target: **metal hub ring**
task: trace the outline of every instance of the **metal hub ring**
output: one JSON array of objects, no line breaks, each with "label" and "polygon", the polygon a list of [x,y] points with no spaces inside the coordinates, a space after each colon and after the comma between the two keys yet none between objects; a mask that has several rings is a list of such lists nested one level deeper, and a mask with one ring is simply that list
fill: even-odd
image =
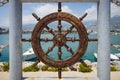
[{"label": "metal hub ring", "polygon": [[57,46],[64,46],[66,43],[66,37],[62,34],[56,34],[53,39],[54,44]]}]

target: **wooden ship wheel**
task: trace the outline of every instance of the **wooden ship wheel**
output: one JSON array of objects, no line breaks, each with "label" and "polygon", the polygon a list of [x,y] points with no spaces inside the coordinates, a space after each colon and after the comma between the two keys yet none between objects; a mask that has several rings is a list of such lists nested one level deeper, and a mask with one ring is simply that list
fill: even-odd
[{"label": "wooden ship wheel", "polygon": [[[48,65],[55,67],[66,67],[71,65],[77,62],[83,55],[87,47],[88,43],[87,31],[86,30],[84,26],[80,21],[79,19],[78,19],[74,16],[70,14],[63,12],[59,12],[61,13],[53,13],[46,16],[38,22],[36,26],[33,31],[32,36],[32,45],[33,49],[35,52],[38,58],[43,62]],[[71,38],[67,38],[66,36],[74,27],[77,31],[79,35],[79,39]],[[58,60],[55,60],[51,58],[48,56],[49,52],[51,52],[52,51],[54,47],[58,47],[58,52],[55,54],[58,54]],[[41,37],[42,31],[45,27],[48,31],[50,33],[54,36],[52,39],[47,38],[43,39]],[[67,58],[68,59],[63,59],[61,58],[62,54],[61,48],[64,47],[72,54],[71,57]],[[65,21],[71,24],[72,26],[64,33],[61,32],[62,24],[61,26],[61,21]],[[44,52],[41,46],[41,43],[39,42],[49,42],[49,41],[51,42],[52,40],[53,44],[51,47],[47,48],[49,49],[45,52]],[[49,28],[48,24],[54,21],[58,21],[58,32],[56,33],[50,28]],[[71,47],[66,44],[69,41],[73,42],[78,41],[79,43],[79,44],[78,48],[76,52],[73,51]]]},{"label": "wooden ship wheel", "polygon": [[[80,60],[80,59],[84,54],[86,50],[88,43],[88,35],[84,25],[82,24],[81,20],[74,16],[70,14],[65,12],[61,12],[61,3],[59,3],[58,6],[58,12],[52,13],[42,18],[43,19],[38,18],[38,16],[34,14],[33,14],[38,20],[39,21],[35,27],[32,33],[32,45],[33,49],[39,60],[46,64],[50,66],[59,68],[66,67],[70,66],[74,64],[78,61]],[[73,42],[73,43],[77,41],[79,45],[78,46],[77,50],[75,51],[74,52],[72,48],[70,47],[74,45],[69,46],[68,47],[67,42]],[[54,43],[45,51],[44,51],[41,45],[41,42],[46,42],[46,43],[50,42]],[[41,36],[44,29],[47,29],[45,30],[49,32],[48,33],[52,34],[53,37],[51,38],[42,38]],[[62,49],[63,47],[66,48],[67,51],[70,52],[71,57],[70,55],[68,58],[63,59],[62,56],[63,54]],[[78,38],[71,37],[71,38],[66,36],[73,30],[73,29],[77,31],[78,35]],[[66,31],[62,32],[62,27],[63,27],[61,23],[63,22],[61,21],[63,21],[70,24],[70,26]],[[55,47],[57,50],[58,51],[53,53],[55,53],[59,56],[57,57],[59,58],[55,59],[49,56],[50,52],[52,52]],[[57,26],[57,30],[56,32],[51,28],[49,26],[50,23],[55,22],[56,20],[58,24]]]}]

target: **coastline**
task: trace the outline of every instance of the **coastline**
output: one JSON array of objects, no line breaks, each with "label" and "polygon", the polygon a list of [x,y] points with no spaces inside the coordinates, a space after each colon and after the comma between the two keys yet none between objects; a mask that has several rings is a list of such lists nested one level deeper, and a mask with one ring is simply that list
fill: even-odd
[{"label": "coastline", "polygon": [[[36,62],[34,61],[23,61],[22,64],[22,68],[24,68],[34,64]],[[88,66],[97,67],[97,62],[92,62],[88,60],[84,60],[84,61]],[[43,67],[41,66],[46,65],[42,62],[39,62],[37,65],[38,68]],[[73,65],[72,66],[76,68],[79,66],[80,62],[78,62]],[[3,65],[1,64],[6,62],[0,62],[0,66]],[[7,61],[7,63],[8,63],[8,62]]]},{"label": "coastline", "polygon": [[[85,73],[76,71],[72,71],[62,72],[62,76],[63,80],[69,79],[70,80],[74,79],[79,80],[79,79],[82,80],[80,79],[85,80],[98,80],[97,75],[97,65],[93,65],[93,62],[92,64],[91,62],[93,71],[88,73]],[[39,79],[37,80],[41,79],[40,80],[46,79],[44,80],[56,80],[58,76],[58,73],[56,72],[43,71],[40,71],[36,72],[23,72],[23,76],[24,80],[34,80]],[[120,76],[120,71],[114,71],[109,73],[111,74],[110,77],[111,75],[111,80],[119,80],[120,78],[119,74]],[[2,78],[4,80],[9,80],[9,72],[0,72],[0,78]],[[34,63],[35,62],[23,62],[23,67],[28,66]],[[43,65],[45,65],[41,62],[37,65],[39,65],[39,67]],[[79,63],[74,64],[76,65]],[[120,64],[120,61],[119,62]]]},{"label": "coastline", "polygon": [[[116,36],[120,36],[120,31],[118,30],[119,31],[115,30],[111,30],[110,33],[111,35]],[[1,29],[0,34],[9,34],[9,30],[7,29],[3,30],[2,31]],[[32,33],[33,30],[24,30],[23,29],[22,34],[25,34]],[[89,29],[88,31],[87,29],[88,35],[93,34],[97,34],[97,32],[96,31],[90,32],[89,33]],[[47,34],[49,32],[45,30],[41,33],[43,34]],[[77,33],[77,31],[75,30],[73,30],[72,33]],[[62,32],[67,32],[64,30],[62,30]],[[54,32],[57,32],[55,29]]]},{"label": "coastline", "polygon": [[[92,62],[88,60],[84,60],[84,62],[85,62],[87,66],[91,66],[92,68],[96,68],[97,70],[97,62]],[[36,62],[34,61],[23,61],[22,64],[22,68],[24,68],[34,64]],[[113,66],[120,67],[120,61],[110,61],[111,65]],[[44,65],[46,65],[42,62],[40,62],[36,65],[39,69],[40,68]],[[79,68],[78,67],[81,62],[79,62],[75,63],[74,65],[71,65],[75,68]],[[0,66],[4,65],[3,64],[1,64],[5,62],[0,62]],[[38,72],[41,71],[40,69]],[[7,63],[8,63],[8,62],[7,61]],[[69,71],[70,71],[70,70],[69,69]],[[77,69],[77,71],[78,71],[78,70]],[[119,69],[119,71],[120,71],[120,70]]]}]

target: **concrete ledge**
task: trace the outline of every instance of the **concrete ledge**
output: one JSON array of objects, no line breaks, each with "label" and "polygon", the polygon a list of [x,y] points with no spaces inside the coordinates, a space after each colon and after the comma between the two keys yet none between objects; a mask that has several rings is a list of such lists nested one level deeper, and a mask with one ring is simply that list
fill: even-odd
[{"label": "concrete ledge", "polygon": [[116,72],[111,72],[111,80],[120,80],[120,71],[114,71]]},{"label": "concrete ledge", "polygon": [[[49,80],[47,79],[52,80],[57,80],[58,75],[57,74],[59,73],[55,72],[23,72],[23,75],[24,79],[22,80]],[[96,73],[98,72],[84,73],[71,71],[69,72],[63,72],[62,75],[63,78],[67,78],[62,80],[74,80],[72,79],[77,80],[79,80],[77,79],[82,80],[98,80],[97,75]],[[111,79],[109,80],[120,80],[120,71],[114,71],[116,72],[111,72]],[[0,80],[9,80],[9,72],[0,72]]]},{"label": "concrete ledge", "polygon": [[24,78],[24,80],[74,80],[72,79],[77,80],[98,80],[98,78],[90,78],[84,77],[86,78],[64,78],[60,79],[54,78]]},{"label": "concrete ledge", "polygon": [[[58,77],[58,72],[25,72],[27,73],[23,73],[23,77],[38,77],[49,78],[53,77],[51,78],[56,77]],[[87,77],[97,77],[97,75],[93,72],[87,73],[77,72],[71,71],[69,72],[62,72],[62,77],[67,77],[65,78],[73,77],[71,78],[75,77],[74,78]]]}]

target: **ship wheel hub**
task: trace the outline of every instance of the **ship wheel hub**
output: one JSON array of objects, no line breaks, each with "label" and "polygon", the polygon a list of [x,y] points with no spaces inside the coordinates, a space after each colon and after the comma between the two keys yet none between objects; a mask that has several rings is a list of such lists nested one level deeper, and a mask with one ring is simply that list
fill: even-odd
[{"label": "ship wheel hub", "polygon": [[59,33],[61,34],[56,34],[53,39],[53,41],[56,46],[61,46],[61,47],[65,45],[66,43],[66,38],[63,34]]}]

